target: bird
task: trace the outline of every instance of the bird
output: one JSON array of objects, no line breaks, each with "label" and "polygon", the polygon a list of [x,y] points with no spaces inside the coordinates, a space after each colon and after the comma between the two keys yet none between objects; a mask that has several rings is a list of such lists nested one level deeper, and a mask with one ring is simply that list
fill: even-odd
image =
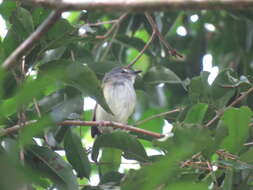
[{"label": "bird", "polygon": [[[97,104],[94,109],[93,116],[93,121],[110,121],[119,122],[123,124],[127,123],[128,119],[134,111],[136,103],[136,93],[134,87],[135,80],[138,74],[143,71],[139,70],[133,70],[132,68],[124,67],[115,67],[110,72],[106,73],[103,79],[102,84],[103,94],[106,102],[110,109],[112,113],[107,113],[101,105]],[[102,127],[96,126],[91,128],[91,135],[93,138],[103,133],[109,133],[115,130],[111,127]]]}]

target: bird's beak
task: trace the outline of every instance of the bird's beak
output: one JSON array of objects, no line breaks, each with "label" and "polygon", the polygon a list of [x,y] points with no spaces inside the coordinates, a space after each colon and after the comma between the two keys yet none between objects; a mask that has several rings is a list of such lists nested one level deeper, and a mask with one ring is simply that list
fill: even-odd
[{"label": "bird's beak", "polygon": [[142,72],[141,70],[136,70],[138,71],[134,71],[134,72],[136,75]]}]

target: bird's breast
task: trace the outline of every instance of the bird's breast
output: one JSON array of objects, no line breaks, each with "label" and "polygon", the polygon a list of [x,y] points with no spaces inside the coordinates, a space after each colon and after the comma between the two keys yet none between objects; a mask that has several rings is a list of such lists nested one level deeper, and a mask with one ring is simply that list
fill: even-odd
[{"label": "bird's breast", "polygon": [[127,121],[129,116],[133,113],[136,102],[136,96],[134,88],[132,83],[128,82],[120,81],[116,81],[116,82],[105,85],[103,91],[105,99],[107,103],[114,115],[113,117],[114,119],[112,120],[118,121],[124,123]]}]

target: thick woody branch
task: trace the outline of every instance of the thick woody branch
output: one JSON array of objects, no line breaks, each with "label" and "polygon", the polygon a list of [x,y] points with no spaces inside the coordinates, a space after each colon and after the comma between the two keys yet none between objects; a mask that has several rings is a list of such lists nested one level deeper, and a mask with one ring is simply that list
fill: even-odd
[{"label": "thick woody branch", "polygon": [[[112,127],[129,131],[140,133],[157,138],[161,138],[165,136],[162,134],[157,133],[134,127],[134,126],[124,124],[116,122],[106,121],[99,122],[95,121],[85,121],[67,120],[57,124],[60,126],[84,126],[93,127],[97,126],[102,127]],[[8,128],[4,129],[1,131],[0,132],[0,137],[14,133],[20,130],[21,126],[19,125],[15,125],[15,126]],[[32,121],[27,121],[24,126],[31,124],[36,123],[36,120],[30,120]]]},{"label": "thick woody branch", "polygon": [[132,11],[165,10],[188,9],[192,10],[205,9],[238,9],[253,8],[253,0],[94,0],[35,0],[22,0],[22,2],[35,4],[54,9],[58,8],[62,8],[65,10],[89,10],[112,11]]},{"label": "thick woody branch", "polygon": [[33,46],[41,37],[44,33],[48,31],[55,22],[60,18],[62,12],[60,9],[56,9],[58,10],[53,11],[49,16],[33,33],[14,50],[11,54],[4,62],[2,65],[3,68],[9,68],[15,65],[18,59],[33,47]]}]

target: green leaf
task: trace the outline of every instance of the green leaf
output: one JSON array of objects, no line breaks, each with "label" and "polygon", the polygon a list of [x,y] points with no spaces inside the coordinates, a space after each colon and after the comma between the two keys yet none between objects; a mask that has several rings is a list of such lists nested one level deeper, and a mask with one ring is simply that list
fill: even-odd
[{"label": "green leaf", "polygon": [[57,67],[44,73],[39,77],[35,80],[29,80],[29,78],[23,83],[22,87],[20,87],[14,97],[8,99],[4,101],[3,105],[0,108],[1,111],[2,109],[2,113],[6,116],[12,115],[16,110],[18,108],[23,104],[27,104],[35,98],[41,95],[43,91],[51,86],[55,86],[57,81],[67,76],[62,75],[64,69],[60,66],[55,66]]},{"label": "green leaf", "polygon": [[219,74],[214,81],[212,85],[210,90],[210,94],[212,98],[212,103],[218,107],[219,108],[223,108],[228,102],[235,94],[236,90],[235,88],[224,88],[223,85],[236,85],[234,81],[236,79],[232,77],[232,74],[230,70],[225,70],[219,73]]},{"label": "green leaf", "polygon": [[110,172],[108,173],[102,177],[100,184],[104,184],[110,182],[115,182],[117,185],[121,180],[123,176],[124,178],[124,174],[122,174],[118,172]]},{"label": "green leaf", "polygon": [[253,148],[250,148],[246,153],[245,151],[242,155],[241,153],[240,159],[241,161],[246,162],[252,164],[253,164]]},{"label": "green leaf", "polygon": [[[145,45],[145,42],[141,39],[135,37],[131,37],[131,38],[126,36],[126,35],[122,36],[118,36],[117,39],[118,40],[122,43],[128,46],[136,49],[140,51],[142,50]],[[145,54],[152,56],[152,53],[147,49],[145,52]]]},{"label": "green leaf", "polygon": [[78,175],[78,177],[82,178],[84,177],[89,178],[91,170],[91,168],[86,151],[84,147],[82,145],[80,137],[74,133],[69,129],[65,135],[64,140],[64,147],[66,154],[66,156],[68,160],[76,171]]},{"label": "green leaf", "polygon": [[0,58],[7,58],[7,56],[11,54],[21,42],[22,40],[20,36],[18,36],[18,32],[17,31],[16,32],[14,27],[12,27],[8,30],[7,34],[4,39],[2,45],[4,53],[3,57]]},{"label": "green leaf", "polygon": [[153,67],[145,74],[144,79],[146,81],[149,83],[154,84],[164,83],[175,84],[183,84],[181,80],[174,72],[169,69],[168,68],[159,66],[160,67]]},{"label": "green leaf", "polygon": [[172,25],[168,31],[168,34],[167,32],[166,37],[168,36],[172,36],[177,34],[177,32],[176,32],[178,27],[182,25],[183,25],[183,20],[185,13],[183,12],[181,13],[179,13],[175,20],[174,20]]},{"label": "green leaf", "polygon": [[30,124],[20,130],[19,141],[22,145],[30,144],[32,141],[34,136],[35,136],[42,133],[44,129],[49,127],[53,125],[55,125],[54,124],[50,116],[49,115],[45,115],[36,122],[37,123]]},{"label": "green leaf", "polygon": [[34,29],[34,25],[33,23],[32,16],[29,11],[28,11],[25,9],[21,7],[17,9],[17,13],[16,13],[17,18],[23,26],[27,33],[28,34],[32,33]]},{"label": "green leaf", "polygon": [[187,190],[203,190],[208,189],[208,185],[203,183],[198,183],[191,181],[178,181],[177,183],[173,183],[168,185],[164,190],[181,190],[186,188],[187,186]]},{"label": "green leaf", "polygon": [[72,169],[69,164],[64,161],[60,156],[51,150],[45,147],[41,147],[34,145],[27,147],[25,153],[26,164],[33,168],[34,169],[38,172],[52,180],[55,184],[60,190],[78,190],[78,187],[77,180],[72,171]]},{"label": "green leaf", "polygon": [[2,15],[4,19],[7,20],[9,20],[7,19],[11,16],[12,12],[16,9],[16,2],[12,1],[4,0],[6,1],[3,1],[0,5],[0,9],[1,17]]},{"label": "green leaf", "polygon": [[206,129],[194,127],[185,127],[175,126],[174,136],[169,138],[160,140],[154,141],[154,144],[162,149],[168,151],[164,151],[166,154],[155,161],[156,162],[149,164],[151,165],[144,166],[133,175],[128,177],[121,185],[122,190],[134,189],[143,190],[153,190],[157,188],[162,185],[172,181],[173,177],[177,176],[180,171],[180,162],[188,158],[192,155],[202,151],[208,145],[210,138]]},{"label": "green leaf", "polygon": [[226,173],[224,181],[223,189],[226,190],[232,190],[233,188],[233,178],[234,174],[233,176],[233,170],[232,169],[228,169],[227,171],[226,169]]},{"label": "green leaf", "polygon": [[68,66],[67,71],[68,80],[66,82],[67,84],[72,86],[78,89],[82,92],[93,98],[109,113],[111,113],[111,111],[106,102],[104,98],[100,82],[97,78],[95,74],[88,66],[89,65],[76,63],[74,65],[73,63]]},{"label": "green leaf", "polygon": [[33,9],[32,12],[33,21],[35,26],[37,26],[43,22],[50,13],[50,10],[42,8],[43,7],[37,7]]},{"label": "green leaf", "polygon": [[[1,101],[4,94],[3,92],[4,88],[4,81],[6,74],[5,70],[1,67],[0,70],[0,106],[2,102]],[[1,117],[1,113],[0,115]]]},{"label": "green leaf", "polygon": [[205,116],[206,112],[208,108],[208,104],[198,103],[200,104],[197,104],[192,107],[191,108],[187,113],[186,117],[184,121],[185,123],[200,124],[201,124]]},{"label": "green leaf", "polygon": [[[137,126],[140,128],[141,128],[156,132],[161,133],[164,125],[164,121],[163,117],[157,117],[159,118],[155,118],[141,124]],[[139,121],[137,121],[134,125],[138,124],[138,122],[139,122],[153,116],[153,115],[158,114],[166,110],[162,109],[151,109],[153,108],[149,109],[145,112],[142,115],[142,116]]]},{"label": "green leaf", "polygon": [[125,132],[117,131],[114,132],[100,135],[95,141],[93,147],[92,154],[92,158],[95,162],[96,161],[98,156],[99,150],[100,148],[109,147],[113,148],[117,148],[123,151],[126,157],[140,161],[146,161],[148,158],[144,148],[141,143],[137,140],[137,138]]},{"label": "green leaf", "polygon": [[[42,49],[54,49],[67,44],[70,43],[72,39],[70,38],[74,36],[73,34],[76,29],[65,19],[60,19],[45,35],[43,39],[45,40],[45,47]],[[80,41],[80,38],[79,39]]]},{"label": "green leaf", "polygon": [[34,26],[31,14],[30,13],[30,12],[25,9],[21,7],[17,7],[17,8],[13,13],[10,18],[10,22],[12,25],[11,27],[13,31],[17,36],[13,39],[18,39],[18,42],[21,43],[21,41],[25,40],[33,31],[34,30]]},{"label": "green leaf", "polygon": [[209,85],[207,80],[210,73],[208,72],[202,72],[201,75],[193,78],[192,79],[189,86],[189,95],[192,101],[193,100],[195,102],[209,102],[210,100],[210,85]]},{"label": "green leaf", "polygon": [[199,152],[197,151],[202,151],[211,145],[209,144],[213,142],[211,137],[210,134],[209,130],[195,125],[190,124],[181,126],[180,124],[174,124],[174,126],[173,131],[174,135],[172,138],[168,138],[164,141],[160,141],[158,140],[153,142],[154,144],[155,145],[163,149],[167,152],[172,153],[173,147],[179,147],[186,144],[190,142],[194,143],[194,149],[192,149],[193,154]]},{"label": "green leaf", "polygon": [[102,150],[102,154],[100,159],[99,160],[100,164],[101,163],[99,166],[99,172],[101,176],[103,176],[109,173],[113,172],[117,172],[121,163],[121,157],[122,151],[118,149],[112,148],[103,148]]},{"label": "green leaf", "polygon": [[249,136],[250,128],[249,124],[251,116],[252,116],[252,111],[247,107],[243,107],[239,108],[230,108],[226,111],[221,119],[225,124],[228,128],[228,135],[224,140],[221,146],[221,148],[222,148],[232,153],[238,154],[239,152],[242,148],[244,143],[245,143]]},{"label": "green leaf", "polygon": [[143,190],[153,190],[157,188],[161,185],[168,182],[172,176],[175,176],[179,170],[179,166],[180,162],[181,161],[187,158],[191,153],[191,151],[193,147],[191,143],[187,143],[189,144],[184,146],[185,147],[180,146],[173,149],[173,154],[166,155],[166,156],[162,158],[157,162],[153,163],[153,164],[148,166],[144,166],[133,175],[128,177],[121,185],[121,189],[124,190],[134,189]]}]

